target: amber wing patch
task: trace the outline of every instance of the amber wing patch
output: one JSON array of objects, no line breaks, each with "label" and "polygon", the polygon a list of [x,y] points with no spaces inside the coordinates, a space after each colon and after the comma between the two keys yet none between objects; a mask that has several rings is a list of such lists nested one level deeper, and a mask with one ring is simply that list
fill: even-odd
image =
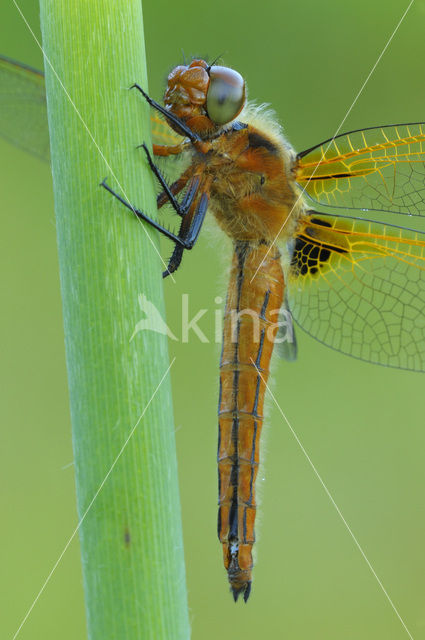
[{"label": "amber wing patch", "polygon": [[371,221],[309,212],[301,223],[296,235],[288,286],[289,305],[295,321],[309,334],[332,348],[364,360],[388,366],[421,371],[425,370],[425,233]]},{"label": "amber wing patch", "polygon": [[159,113],[153,112],[151,114],[151,130],[153,143],[160,145],[177,145],[183,142],[184,138],[173,131],[164,118]]}]

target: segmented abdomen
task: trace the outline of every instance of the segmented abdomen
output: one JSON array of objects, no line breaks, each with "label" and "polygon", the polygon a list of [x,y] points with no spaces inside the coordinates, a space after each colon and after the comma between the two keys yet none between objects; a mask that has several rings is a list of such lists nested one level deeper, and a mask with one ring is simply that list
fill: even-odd
[{"label": "segmented abdomen", "polygon": [[224,317],[223,346],[220,369],[218,468],[219,490],[218,535],[223,545],[224,562],[235,601],[242,592],[246,602],[251,588],[252,548],[255,539],[254,526],[256,512],[255,483],[259,461],[259,443],[263,420],[263,408],[266,385],[277,326],[279,310],[283,302],[284,282],[279,251],[274,247],[264,244],[254,247],[246,243],[237,243],[235,247]]}]

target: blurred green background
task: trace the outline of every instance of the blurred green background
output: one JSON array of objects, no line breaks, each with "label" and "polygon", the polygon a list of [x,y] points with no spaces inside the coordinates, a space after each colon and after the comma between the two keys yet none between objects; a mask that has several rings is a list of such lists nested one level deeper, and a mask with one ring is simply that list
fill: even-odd
[{"label": "blurred green background", "polygon": [[[181,319],[181,293],[189,293],[190,311],[210,309],[199,324],[211,342],[202,344],[193,333],[188,344],[170,342],[170,352],[177,357],[172,373],[190,614],[194,640],[254,638],[402,640],[407,634],[277,409],[270,403],[258,484],[262,498],[257,533],[257,558],[252,596],[247,605],[232,602],[216,536],[216,416],[219,347],[212,339],[216,295],[224,296],[229,253],[210,223],[196,249],[185,260],[174,285],[170,279],[165,283],[169,327],[179,336]],[[0,492],[1,638],[12,637],[76,525],[72,448],[65,365],[51,178],[48,166],[0,142],[2,314]],[[272,387],[279,402],[415,640],[425,637],[425,436],[423,415],[424,379],[421,375],[371,366],[333,352],[298,332],[299,358],[295,364],[274,361]],[[297,3],[288,0],[202,3],[186,0],[176,3],[149,0],[144,3],[150,94],[160,99],[167,72],[186,55],[223,56],[223,62],[239,70],[247,79],[251,99],[273,105],[294,147],[301,150],[333,135],[408,4],[399,0],[343,2],[326,0]],[[343,130],[396,122],[425,120],[424,39],[425,1],[416,1],[343,126]],[[86,637],[78,542],[75,538],[19,635],[21,639],[66,640]],[[42,55],[11,1],[0,8],[1,53],[41,69]],[[40,34],[37,1],[21,0],[20,5],[36,35]]]}]

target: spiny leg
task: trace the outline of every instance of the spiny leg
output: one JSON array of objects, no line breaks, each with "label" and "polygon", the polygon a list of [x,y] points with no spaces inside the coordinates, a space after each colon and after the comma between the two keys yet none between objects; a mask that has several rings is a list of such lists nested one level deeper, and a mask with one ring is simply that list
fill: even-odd
[{"label": "spiny leg", "polygon": [[168,201],[173,207],[176,212],[179,216],[183,217],[193,203],[200,181],[198,177],[194,177],[181,203],[179,203],[175,197],[174,191],[177,189],[181,190],[188,180],[187,176],[181,184],[179,181],[180,179],[175,183],[170,188],[157,165],[153,161],[152,157],[145,143],[138,146],[144,149],[147,159],[150,167],[162,188],[167,199],[166,200],[162,192],[157,199],[163,204]]},{"label": "spiny leg", "polygon": [[135,208],[111,188],[106,182],[106,177],[100,185],[105,189],[138,217],[146,222],[166,237],[174,242],[176,246],[170,259],[167,270],[163,272],[163,278],[177,270],[181,262],[184,249],[191,250],[198,239],[208,206],[209,199],[208,196],[209,184],[207,189],[203,190],[193,210],[193,214],[188,213],[183,217],[178,236],[155,221],[138,209]]},{"label": "spiny leg", "polygon": [[[160,170],[154,162],[146,145],[144,143],[139,146],[144,149],[150,167],[160,184],[164,190],[157,198],[157,203],[158,209],[167,202],[171,203],[178,215],[183,218],[189,211],[195,199],[201,181],[199,175],[193,175],[192,166],[185,171],[180,178],[169,187],[168,186]],[[184,249],[181,245],[175,244],[175,247],[169,260],[167,270],[162,273],[164,278],[176,271],[181,263],[183,257]],[[199,229],[196,234],[195,241],[199,233],[208,204],[202,197],[199,203],[200,213],[203,217]],[[182,190],[189,180],[190,175],[189,186],[183,199],[179,204],[174,195]],[[179,237],[184,237],[185,231],[185,227],[189,230],[190,224],[181,222],[179,233]],[[194,219],[196,219],[196,213]]]},{"label": "spiny leg", "polygon": [[201,142],[201,138],[190,129],[183,121],[163,107],[158,103],[154,100],[150,98],[148,94],[135,82],[130,88],[136,88],[143,96],[148,103],[148,104],[161,113],[168,121],[177,126],[184,136],[188,137],[192,143]]},{"label": "spiny leg", "polygon": [[[180,176],[176,181],[171,184],[169,188],[171,192],[175,197],[177,195],[186,187],[189,180],[193,179],[194,175],[194,169],[191,164]],[[157,197],[157,205],[158,209],[160,208],[169,201],[167,194],[164,190]],[[191,189],[188,189],[180,205],[182,207],[187,198],[192,196],[190,194]]]},{"label": "spiny leg", "polygon": [[169,275],[177,270],[181,263],[183,256],[184,250],[181,246],[176,244],[173,251],[171,256],[168,262],[167,269],[162,273],[163,279]]},{"label": "spiny leg", "polygon": [[106,182],[106,177],[100,185],[122,203],[126,207],[131,211],[139,218],[143,220],[149,224],[165,236],[177,244],[181,245],[183,248],[187,248],[181,238],[164,227],[155,221],[138,209],[135,208],[111,188]]},{"label": "spiny leg", "polygon": [[197,194],[200,183],[200,176],[193,176],[190,181],[189,186],[184,196],[180,205],[181,209],[181,213],[180,214],[183,218],[189,210],[193,203]]},{"label": "spiny leg", "polygon": [[[152,172],[163,189],[167,199],[165,202],[169,202],[175,211],[179,216],[183,217],[187,210],[190,206],[192,202],[187,202],[180,204],[176,198],[172,188],[169,187],[164,177],[159,169],[152,159],[152,157],[144,141],[138,148],[142,148],[146,155],[146,157]],[[183,188],[179,183],[179,189]],[[194,194],[193,193],[192,200],[193,201]],[[160,196],[162,196],[161,192]]]},{"label": "spiny leg", "polygon": [[[207,189],[201,193],[192,217],[189,213],[183,218],[179,232],[179,237],[184,238],[187,245],[185,248],[190,250],[194,246],[199,236],[208,206],[209,198]],[[176,244],[167,266],[167,270],[162,273],[164,278],[177,270],[181,263],[184,251],[184,247]]]},{"label": "spiny leg", "polygon": [[[170,202],[176,212],[180,217],[184,217],[189,210],[193,203],[200,184],[200,175],[194,175],[193,165],[190,165],[176,181],[169,186],[168,185],[158,166],[154,162],[147,146],[144,143],[138,146],[144,149],[150,167],[163,189],[163,190],[157,197],[157,205],[158,209],[168,202]],[[182,191],[189,181],[189,186],[180,204],[175,196]],[[174,149],[174,147],[163,147],[163,149]],[[202,172],[198,168],[198,173]],[[162,155],[166,155],[164,152]]]},{"label": "spiny leg", "polygon": [[[184,249],[192,249],[198,238],[208,206],[208,194],[210,182],[199,198],[196,206],[194,205],[201,180],[200,176],[188,176],[183,175],[169,188],[160,171],[153,161],[147,147],[143,145],[151,169],[165,191],[157,197],[157,206],[161,207],[168,200],[181,217],[182,221],[178,235],[173,233],[152,219],[140,210],[135,208],[106,184],[106,178],[100,184],[138,217],[146,222],[175,243],[175,248],[169,262],[167,270],[163,274],[163,278],[178,269],[182,259]],[[152,99],[148,95],[136,82],[129,88],[136,88],[151,106],[158,111],[184,135],[188,138],[193,145],[203,151],[205,146],[200,137],[195,133],[181,120]],[[187,142],[173,147],[160,147],[154,145],[155,154],[163,156],[179,154],[187,148]],[[191,177],[191,182],[181,204],[174,197],[185,185]],[[193,207],[193,214],[189,213]]]}]

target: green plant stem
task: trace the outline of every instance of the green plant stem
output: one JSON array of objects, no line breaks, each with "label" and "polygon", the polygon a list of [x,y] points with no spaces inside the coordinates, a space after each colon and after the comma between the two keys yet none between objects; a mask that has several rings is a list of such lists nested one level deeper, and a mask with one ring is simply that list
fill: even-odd
[{"label": "green plant stem", "polygon": [[141,292],[164,313],[157,234],[143,224],[98,185],[104,177],[131,202],[148,212],[156,212],[153,183],[143,152],[135,149],[137,144],[149,140],[149,110],[139,94],[127,90],[135,80],[147,88],[141,2],[137,0],[122,2],[95,0],[40,0],[44,51],[58,77],[46,61],[46,81],[65,334],[75,457],[78,515],[82,520],[80,535],[89,639],[96,640],[187,639],[189,631],[175,447],[166,337],[151,331],[140,331],[131,339],[135,326],[144,316],[137,302]]}]

